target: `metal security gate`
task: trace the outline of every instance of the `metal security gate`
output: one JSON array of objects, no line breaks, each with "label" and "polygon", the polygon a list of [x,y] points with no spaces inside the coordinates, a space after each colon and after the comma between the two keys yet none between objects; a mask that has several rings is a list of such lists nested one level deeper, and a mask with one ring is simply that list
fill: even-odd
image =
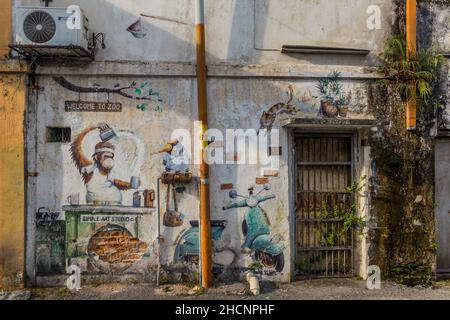
[{"label": "metal security gate", "polygon": [[296,135],[297,174],[297,246],[296,267],[299,278],[340,277],[353,276],[353,229],[345,230],[343,212],[350,209],[355,197],[345,190],[352,184],[353,174],[352,136],[348,135]]}]

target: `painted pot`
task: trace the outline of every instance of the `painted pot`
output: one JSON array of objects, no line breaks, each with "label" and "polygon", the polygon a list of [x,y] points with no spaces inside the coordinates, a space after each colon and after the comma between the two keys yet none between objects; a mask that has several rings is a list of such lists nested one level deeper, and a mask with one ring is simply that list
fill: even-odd
[{"label": "painted pot", "polygon": [[339,108],[339,116],[342,117],[346,117],[349,109],[348,106],[343,106]]},{"label": "painted pot", "polygon": [[336,118],[339,112],[338,108],[329,100],[324,100],[326,101],[321,101],[321,109],[324,116],[330,118]]}]

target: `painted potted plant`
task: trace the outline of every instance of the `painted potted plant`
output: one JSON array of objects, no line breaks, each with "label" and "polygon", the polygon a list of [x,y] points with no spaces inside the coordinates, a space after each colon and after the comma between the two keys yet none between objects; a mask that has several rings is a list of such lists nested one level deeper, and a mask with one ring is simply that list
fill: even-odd
[{"label": "painted potted plant", "polygon": [[348,99],[343,92],[343,85],[339,81],[341,73],[337,71],[331,72],[326,79],[320,79],[317,88],[319,91],[321,98],[321,106],[320,106],[322,114],[326,117],[333,118],[338,116],[343,117],[347,116],[348,109],[347,105]]}]

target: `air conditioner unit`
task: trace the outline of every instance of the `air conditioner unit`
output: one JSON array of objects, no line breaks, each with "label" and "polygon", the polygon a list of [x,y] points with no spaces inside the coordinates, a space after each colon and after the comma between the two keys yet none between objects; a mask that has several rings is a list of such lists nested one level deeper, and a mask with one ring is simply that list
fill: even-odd
[{"label": "air conditioner unit", "polygon": [[69,46],[74,47],[78,47],[89,50],[89,40],[88,21],[81,10],[80,22],[76,28],[76,18],[72,12],[67,13],[67,8],[16,6],[14,13],[14,19],[15,35],[14,37],[15,45],[23,45],[65,47]]}]

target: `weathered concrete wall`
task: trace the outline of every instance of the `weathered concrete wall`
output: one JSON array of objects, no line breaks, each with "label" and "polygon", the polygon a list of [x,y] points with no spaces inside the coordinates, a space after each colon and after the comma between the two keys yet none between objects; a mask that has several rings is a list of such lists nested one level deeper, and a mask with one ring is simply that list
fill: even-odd
[{"label": "weathered concrete wall", "polygon": [[[164,170],[161,155],[151,155],[168,141],[174,129],[187,129],[193,134],[193,122],[197,117],[195,69],[195,50],[192,27],[184,24],[142,17],[141,21],[147,35],[138,39],[126,30],[142,14],[161,16],[189,23],[194,20],[193,1],[81,1],[58,1],[58,7],[78,3],[89,17],[91,32],[105,32],[107,49],[98,51],[95,62],[87,65],[43,65],[37,69],[37,84],[29,100],[28,127],[28,170],[38,174],[28,179],[27,254],[27,274],[34,279],[40,253],[53,250],[45,243],[37,244],[41,238],[35,216],[41,207],[60,214],[59,220],[65,219],[63,206],[68,204],[68,195],[79,194],[80,203],[86,204],[86,188],[79,170],[74,164],[70,143],[50,143],[46,141],[47,127],[66,127],[71,129],[71,144],[84,129],[104,123],[112,127],[121,136],[115,143],[115,174],[127,183],[131,176],[139,176],[142,182],[139,189],[156,189],[156,180]],[[373,119],[368,106],[367,86],[378,77],[365,68],[376,64],[385,40],[390,36],[393,19],[393,1],[303,1],[285,1],[222,0],[207,2],[208,89],[210,128],[223,129],[260,129],[261,125],[278,128],[284,118],[321,119],[332,118],[336,123],[351,119]],[[278,173],[264,178],[259,165],[215,165],[211,167],[211,210],[217,233],[214,256],[217,273],[225,278],[250,268],[255,262],[254,252],[241,248],[246,238],[241,227],[246,209],[221,209],[230,201],[228,194],[231,187],[243,195],[253,186],[259,191],[261,181],[270,182],[275,198],[261,204],[269,219],[271,237],[284,253],[284,266],[280,271],[266,266],[260,273],[285,282],[293,278],[295,260],[295,210],[292,168],[292,129],[283,127],[280,132],[281,158]],[[198,220],[198,191],[194,181],[181,193],[177,193],[178,210],[184,214],[181,226],[162,227],[161,261],[165,276],[196,274],[196,255],[179,256],[180,248],[188,236],[196,234],[196,226],[189,222]],[[154,279],[157,257],[157,216],[154,212],[145,215],[138,228],[131,224],[124,225],[131,235],[123,235],[124,230],[114,230],[113,241],[133,242],[139,256],[121,272],[143,274],[150,279]],[[279,52],[282,44],[298,44],[363,48],[372,51],[368,56],[326,55],[284,55]],[[317,88],[319,81],[328,78],[335,71],[340,72],[337,78],[343,101],[340,115],[324,113],[321,101],[326,100]],[[115,113],[95,112],[65,112],[65,101],[121,102],[123,111]],[[358,131],[355,162],[357,177],[369,175],[370,153],[366,133]],[[355,258],[357,274],[365,277],[368,262],[366,241],[363,236],[356,246]],[[118,89],[128,87],[125,92],[135,97],[157,92],[160,96],[147,104],[115,94],[95,93],[100,88]],[[87,160],[91,160],[96,143],[100,141],[98,127],[88,135],[81,147]],[[380,5],[381,29],[369,30],[366,25],[369,5]],[[85,272],[104,272],[88,260],[96,258],[83,251],[72,261],[82,266]],[[294,110],[273,119],[271,106],[290,104]],[[81,240],[87,242],[99,230],[80,224]],[[368,217],[367,193],[359,198],[359,216]],[[134,190],[122,191],[124,207],[132,204]],[[57,83],[54,77],[63,77],[73,85],[70,90]],[[15,5],[39,5],[38,0],[17,0]],[[163,185],[161,203],[164,214],[166,189]],[[242,154],[225,154],[226,159],[243,158]],[[94,93],[77,93],[76,86],[90,90]],[[133,160],[143,164],[132,168]],[[292,89],[292,101],[287,104]],[[196,167],[190,168],[196,175]],[[121,256],[119,263],[127,259]]]},{"label": "weathered concrete wall", "polygon": [[0,144],[0,271],[0,289],[9,289],[22,287],[24,283],[25,237],[24,221],[25,217],[25,181],[24,164],[25,160],[24,135],[25,95],[25,73],[27,69],[24,64],[13,61],[6,60],[9,50],[7,46],[10,42],[12,25],[11,18],[12,1],[1,1],[0,6],[0,23],[2,27],[0,31],[0,134],[2,138]]},{"label": "weathered concrete wall", "polygon": [[[275,0],[217,0],[206,3],[208,55],[208,63],[227,62],[246,64],[286,63],[284,62],[324,64],[365,65],[377,62],[377,54],[381,52],[384,41],[389,34],[392,21],[393,0],[366,0],[355,2],[350,0],[335,2],[325,0],[315,1],[306,0],[302,1],[294,0],[281,1]],[[194,2],[189,0],[166,1],[156,0],[150,3],[145,0],[123,1],[118,0],[100,1],[79,0],[75,1],[62,0],[53,6],[63,7],[78,3],[89,19],[92,32],[106,32],[108,50],[100,50],[96,60],[121,61],[164,61],[191,62],[195,61],[194,34],[191,27],[184,24],[142,17],[141,22],[147,34],[144,38],[137,39],[125,29],[138,20],[140,14],[166,17],[185,23],[192,24],[194,20]],[[297,55],[291,56],[280,54],[282,44],[316,45],[358,48],[371,50],[371,54],[367,57]],[[367,8],[376,5],[379,9],[380,27],[372,30],[367,27],[367,21],[376,11],[367,12]],[[40,0],[15,0],[16,5],[40,5]]]},{"label": "weathered concrete wall", "polygon": [[0,34],[0,59],[4,59],[9,52],[8,46],[11,40],[12,16],[12,1],[3,1],[1,5],[0,20],[2,24],[3,28],[2,32]]},{"label": "weathered concrete wall", "polygon": [[0,61],[0,134],[2,138],[0,144],[0,262],[0,289],[21,288],[24,282],[25,236],[24,222],[25,216],[25,177],[24,168],[25,156],[23,140],[25,140],[24,133],[25,97],[26,97],[25,82],[26,66],[10,61]]},{"label": "weathered concrete wall", "polygon": [[[78,193],[81,205],[86,203],[86,188],[79,170],[74,164],[70,143],[50,143],[46,141],[47,127],[67,127],[71,129],[71,144],[85,128],[105,123],[121,134],[115,150],[116,173],[123,181],[129,181],[131,176],[138,175],[142,181],[140,189],[156,189],[156,180],[164,170],[161,155],[150,155],[168,141],[173,130],[183,128],[193,132],[193,122],[197,117],[193,33],[190,26],[141,17],[148,34],[139,40],[126,30],[142,13],[193,22],[193,3],[189,1],[176,2],[156,1],[150,6],[146,1],[77,1],[89,18],[92,31],[107,33],[107,49],[98,51],[96,62],[83,66],[45,65],[37,69],[37,86],[30,96],[28,119],[28,169],[38,174],[28,179],[28,208],[27,273],[33,280],[37,272],[55,272],[60,269],[58,257],[52,257],[50,253],[59,248],[60,237],[56,236],[54,245],[45,242],[41,233],[56,230],[64,232],[57,224],[45,228],[36,223],[36,214],[41,210],[60,213],[58,220],[66,219],[66,238],[75,223],[84,235],[76,241],[89,241],[101,225],[92,228],[73,222],[68,223],[64,214],[68,196]],[[368,1],[360,2],[356,10],[362,10],[360,20],[347,21],[347,8],[322,2],[316,3],[305,1],[306,10],[300,10],[296,2],[275,6],[275,1],[250,1],[207,1],[208,73],[210,77],[208,87],[210,128],[256,130],[265,127],[279,128],[281,120],[287,117],[322,119],[337,117],[337,113],[326,114],[320,101],[326,99],[318,90],[319,79],[328,78],[335,70],[343,101],[340,119],[372,119],[367,107],[367,81],[377,78],[362,67],[377,63],[376,56],[389,32],[391,1],[380,1],[382,26],[381,30],[368,30],[366,25]],[[231,187],[244,195],[251,186],[258,192],[262,182],[270,182],[275,198],[261,204],[270,222],[270,236],[284,255],[284,266],[276,268],[265,266],[260,273],[273,279],[288,281],[295,276],[295,206],[292,194],[295,180],[292,174],[292,129],[281,129],[280,134],[281,157],[278,171],[265,177],[262,165],[215,165],[211,167],[211,209],[216,231],[214,249],[215,272],[225,280],[255,266],[255,251],[241,248],[246,238],[242,230],[246,208],[225,210],[221,208],[230,202],[228,195]],[[165,277],[196,272],[195,256],[179,257],[180,247],[197,228],[189,222],[198,220],[198,189],[192,182],[183,193],[177,194],[178,211],[184,214],[182,225],[174,227],[162,227],[161,261]],[[124,225],[138,243],[144,243],[138,261],[121,271],[126,274],[143,274],[150,279],[154,279],[157,257],[157,215],[153,212],[145,216],[136,230],[132,224]],[[368,57],[284,55],[279,52],[281,44],[300,44],[367,48],[373,52]],[[81,93],[63,87],[54,80],[54,76],[63,77],[73,85],[91,89],[133,87],[128,93],[136,95],[135,89],[143,85],[143,91],[159,92],[160,101],[154,101],[143,107],[138,101],[115,94]],[[122,102],[122,113],[68,112],[64,110],[65,101]],[[83,252],[65,262],[79,264],[85,272],[101,272],[84,243],[79,245]],[[99,130],[95,129],[82,145],[85,157],[91,160]],[[367,152],[357,147],[357,172],[363,175],[367,170]],[[359,262],[357,273],[364,276],[366,263],[364,240],[355,255]],[[131,206],[133,199],[133,190],[122,191],[123,206]],[[264,113],[275,116],[273,105],[284,105],[280,111],[289,111],[287,115],[264,118]],[[307,12],[316,15],[318,8],[327,7],[329,15],[321,14],[319,19],[310,19]],[[141,168],[129,169],[133,160],[139,157],[144,154]],[[224,154],[226,160],[243,158],[243,154]],[[290,4],[295,9],[282,24],[280,18],[285,16]],[[36,5],[39,1],[16,1],[16,5]],[[165,185],[161,192],[162,214],[165,210]],[[288,101],[292,89],[291,111],[282,109]],[[58,7],[74,3],[62,0]],[[350,33],[357,43],[347,41]],[[343,24],[342,31],[335,28],[337,24]],[[359,204],[362,209],[366,200],[362,199]],[[267,50],[273,45],[278,51]]]},{"label": "weathered concrete wall", "polygon": [[[62,207],[67,204],[67,196],[79,193],[80,203],[85,203],[86,190],[80,175],[71,158],[70,144],[49,143],[45,141],[47,127],[71,127],[72,140],[87,127],[107,122],[117,132],[130,132],[145,146],[143,166],[135,173],[127,169],[137,151],[120,143],[116,147],[116,164],[120,167],[117,173],[125,181],[129,181],[131,175],[139,175],[143,181],[140,189],[156,189],[156,181],[163,169],[161,156],[150,156],[152,152],[159,150],[170,138],[171,132],[176,129],[187,129],[193,132],[193,122],[196,118],[196,105],[194,100],[189,99],[195,92],[194,80],[190,78],[156,78],[100,76],[87,76],[65,76],[72,83],[89,87],[96,84],[102,87],[113,87],[118,83],[123,86],[134,81],[140,84],[148,81],[163,100],[160,111],[155,111],[155,104],[149,106],[146,111],[137,110],[135,101],[115,95],[109,97],[109,102],[120,102],[124,105],[122,113],[69,113],[64,110],[65,101],[75,101],[80,98],[84,101],[107,101],[107,94],[79,94],[63,88],[48,76],[39,77],[37,99],[35,131],[30,133],[30,138],[38,137],[35,150],[37,162],[34,170],[39,173],[29,190],[33,198],[29,202],[28,209],[32,220],[40,208],[44,207],[61,214],[60,218],[64,219]],[[254,79],[229,79],[217,78],[209,81],[210,111],[210,127],[224,131],[228,129],[259,130],[262,111],[288,99],[288,86],[292,85],[294,93],[294,105],[303,117],[317,117],[320,104],[317,95],[316,80],[273,81]],[[223,185],[230,184],[243,195],[249,187],[262,188],[256,184],[256,178],[263,178],[261,165],[231,165],[212,165],[211,170],[212,220],[227,221],[221,237],[216,243],[216,250],[221,253],[227,268],[245,270],[251,263],[250,254],[242,251],[241,246],[245,239],[241,229],[245,209],[223,211],[222,207],[230,202],[228,195],[229,189],[223,190]],[[289,222],[290,205],[289,192],[290,180],[288,164],[289,147],[286,132],[282,131],[280,139],[283,152],[277,177],[271,177],[266,180],[272,184],[276,198],[262,205],[271,223],[271,233],[284,248],[285,266],[278,274],[270,270],[266,273],[286,282],[291,277],[291,248],[289,236],[292,232]],[[162,235],[163,239],[161,261],[164,266],[173,267],[175,251],[182,234],[189,229],[189,221],[198,219],[197,186],[190,184],[184,193],[177,195],[178,208],[185,216],[183,226],[175,228],[163,228]],[[148,255],[139,263],[128,269],[128,272],[147,272],[155,267],[157,247],[156,238],[156,213],[144,220],[140,239],[149,245]],[[353,92],[348,117],[366,118],[371,116],[358,108],[365,105],[365,84],[359,81],[345,83],[345,92]],[[84,145],[85,155],[88,159],[93,152],[93,147],[100,139],[92,133],[92,141]],[[123,205],[131,206],[133,190],[123,192]],[[163,187],[161,203],[164,211],[166,189]],[[224,154],[224,161],[230,159],[230,154]],[[197,168],[191,167],[194,174]],[[240,159],[246,155],[239,154]]]}]

